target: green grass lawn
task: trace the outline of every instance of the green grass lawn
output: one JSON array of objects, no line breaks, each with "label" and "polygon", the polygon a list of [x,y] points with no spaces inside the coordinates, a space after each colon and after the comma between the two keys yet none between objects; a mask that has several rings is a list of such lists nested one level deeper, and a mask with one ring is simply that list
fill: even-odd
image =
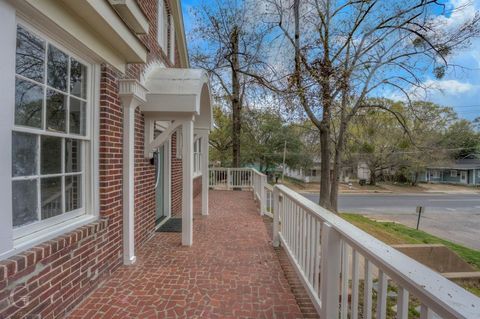
[{"label": "green grass lawn", "polygon": [[480,271],[480,251],[474,250],[441,238],[434,236],[423,231],[414,229],[397,223],[389,222],[377,222],[361,215],[344,213],[340,215],[348,221],[356,226],[389,245],[402,244],[442,244],[450,248],[468,263]]}]

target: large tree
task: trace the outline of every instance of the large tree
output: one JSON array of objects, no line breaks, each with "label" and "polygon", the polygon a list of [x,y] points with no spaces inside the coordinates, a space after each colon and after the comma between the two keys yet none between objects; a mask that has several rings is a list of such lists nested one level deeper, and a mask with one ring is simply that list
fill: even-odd
[{"label": "large tree", "polygon": [[232,166],[241,167],[241,147],[242,109],[247,103],[252,81],[245,73],[257,71],[265,66],[261,57],[266,51],[264,46],[267,33],[266,26],[258,22],[256,8],[251,1],[243,1],[228,0],[224,1],[214,1],[191,12],[195,20],[195,27],[191,35],[192,59],[192,65],[206,70],[211,75],[212,86],[217,103],[230,106],[232,119],[231,134]]},{"label": "large tree", "polygon": [[221,107],[217,106],[213,108],[213,115],[214,127],[212,131],[209,136],[209,143],[211,147],[209,157],[211,161],[216,162],[218,161],[224,167],[231,166],[231,160],[232,138],[231,129],[232,125],[231,116],[229,113],[223,111]]},{"label": "large tree", "polygon": [[306,148],[302,139],[302,131],[298,129],[294,124],[289,123],[280,115],[272,109],[252,109],[245,112],[244,116],[246,120],[242,136],[243,143],[246,147],[244,161],[248,163],[258,163],[261,170],[265,172],[274,169],[283,163],[283,156],[285,151],[285,162],[289,167],[296,168],[302,167],[308,164],[311,159],[311,155],[306,152]]},{"label": "large tree", "polygon": [[[440,106],[429,102],[417,101],[408,106],[404,102],[385,100],[381,103],[388,105],[389,111],[369,109],[364,109],[353,119],[348,131],[349,136],[346,151],[346,155],[353,163],[364,162],[370,170],[371,183],[375,184],[377,175],[387,169],[399,173],[413,184],[417,183],[419,174],[425,171],[426,167],[434,163],[449,161],[449,153],[444,150],[442,143],[444,134],[448,126],[456,119],[456,115],[451,108]],[[395,112],[395,116],[390,112]]]},{"label": "large tree", "polygon": [[453,158],[457,159],[461,159],[467,157],[468,155],[480,153],[480,134],[476,131],[473,123],[467,120],[463,119],[456,122],[449,126],[443,137],[443,144],[445,148],[449,150]]},{"label": "large tree", "polygon": [[[448,70],[450,57],[455,51],[468,45],[471,38],[478,35],[479,14],[475,13],[470,19],[453,23],[445,23],[448,13],[441,2],[434,0],[363,1],[353,0],[340,1],[328,0],[267,0],[271,5],[268,21],[276,25],[292,48],[293,54],[286,56],[292,58],[292,74],[289,78],[289,91],[293,92],[298,106],[302,109],[319,131],[321,148],[321,170],[320,205],[336,211],[340,171],[342,164],[347,129],[350,123],[360,110],[366,108],[382,109],[395,115],[381,99],[374,103],[369,103],[372,97],[379,97],[394,92],[403,94],[406,100],[410,100],[414,88],[423,88],[428,75],[442,78]],[[332,140],[332,122],[338,118],[338,126]],[[272,85],[274,81],[270,77],[262,82]]]},{"label": "large tree", "polygon": [[[302,168],[309,167],[311,160],[311,153],[306,150],[312,146],[306,143],[305,134],[305,127],[294,123],[290,123],[285,119],[281,115],[269,108],[258,109],[244,109],[244,113],[241,117],[245,120],[241,133],[241,143],[244,147],[242,153],[241,162],[245,164],[258,164],[261,171],[267,172],[277,168],[283,161],[283,154],[286,145],[286,155],[285,159],[288,166],[295,168]],[[219,161],[223,167],[231,165],[231,152],[232,144],[230,130],[232,123],[229,112],[218,107],[214,108],[214,128],[210,135],[210,157],[212,161]]]}]

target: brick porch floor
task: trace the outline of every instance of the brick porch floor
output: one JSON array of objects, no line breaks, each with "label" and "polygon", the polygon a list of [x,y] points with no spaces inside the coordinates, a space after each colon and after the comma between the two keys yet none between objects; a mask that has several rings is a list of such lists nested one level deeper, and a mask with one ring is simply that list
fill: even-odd
[{"label": "brick porch floor", "polygon": [[225,191],[210,191],[210,214],[207,218],[198,214],[199,198],[196,200],[195,207],[193,247],[181,247],[180,233],[156,233],[137,253],[137,264],[129,267],[122,266],[70,314],[69,318],[223,318],[303,318],[302,314],[285,276],[262,218],[258,214],[251,192]]}]

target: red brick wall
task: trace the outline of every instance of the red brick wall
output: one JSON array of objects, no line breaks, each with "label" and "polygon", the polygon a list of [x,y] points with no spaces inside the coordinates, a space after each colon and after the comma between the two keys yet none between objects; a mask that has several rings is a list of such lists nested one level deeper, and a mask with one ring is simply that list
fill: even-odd
[{"label": "red brick wall", "polygon": [[122,248],[122,124],[123,113],[118,96],[118,75],[111,68],[103,66],[101,73],[99,175],[100,213],[101,221],[83,227],[0,262],[0,318],[36,316],[43,318],[63,316],[117,267],[121,264]]},{"label": "red brick wall", "polygon": [[[123,236],[122,203],[123,112],[118,95],[118,79],[123,77],[139,79],[145,65],[137,64],[128,66],[126,75],[121,75],[108,66],[102,66],[100,89],[100,128],[99,171],[100,221],[87,225],[0,262],[0,318],[23,318],[27,317],[44,318],[62,317],[77,304],[105,278],[122,263],[122,240]],[[154,231],[155,208],[154,195],[154,168],[143,155],[144,135],[144,117],[137,109],[135,118],[135,242],[137,247],[146,241]],[[157,0],[137,0],[150,21],[150,33],[140,38],[148,49],[148,62],[163,61],[167,66],[171,66],[157,43]],[[182,187],[181,160],[176,158],[175,135],[172,140],[172,214],[181,213],[181,195]],[[176,54],[176,65],[178,62],[178,54]],[[23,300],[29,300],[26,306]]]},{"label": "red brick wall", "polygon": [[199,177],[194,178],[193,183],[193,198],[201,194],[202,190],[202,176],[197,176]]},{"label": "red brick wall", "polygon": [[145,159],[144,154],[144,118],[138,108],[135,115],[135,243],[136,247],[140,246],[151,236],[155,229],[155,170],[154,165],[151,165],[149,159]]},{"label": "red brick wall", "polygon": [[172,181],[171,190],[171,212],[172,216],[176,216],[181,215],[182,207],[182,183],[183,185],[182,176],[182,160],[177,158],[177,142],[176,144],[177,134],[173,133],[171,140],[171,177]]},{"label": "red brick wall", "polygon": [[0,271],[0,318],[52,318],[60,317],[70,310],[82,299],[87,295],[113,270],[120,264],[119,254],[115,249],[111,249],[110,234],[110,228],[114,227],[112,223],[102,220],[50,241],[1,262]]}]

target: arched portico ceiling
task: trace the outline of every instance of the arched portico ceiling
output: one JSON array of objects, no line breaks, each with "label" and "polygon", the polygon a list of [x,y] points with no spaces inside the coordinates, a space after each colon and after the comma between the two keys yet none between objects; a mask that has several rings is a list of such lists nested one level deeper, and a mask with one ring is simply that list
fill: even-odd
[{"label": "arched portico ceiling", "polygon": [[193,69],[166,68],[159,66],[149,70],[144,80],[144,85],[148,92],[146,96],[146,102],[140,107],[141,111],[149,117],[160,119],[161,118],[168,120],[182,119],[188,116],[195,116],[195,128],[210,129],[212,125],[212,119],[211,102],[209,82],[207,73],[203,70]]}]

